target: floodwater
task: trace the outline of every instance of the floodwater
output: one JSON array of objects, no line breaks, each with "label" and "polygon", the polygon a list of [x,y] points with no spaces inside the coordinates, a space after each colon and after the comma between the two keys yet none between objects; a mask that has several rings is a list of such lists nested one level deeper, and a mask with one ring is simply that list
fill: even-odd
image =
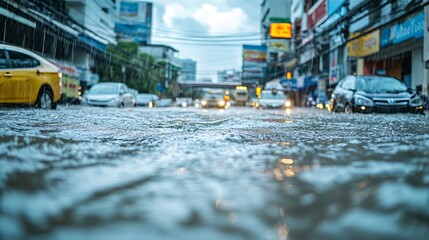
[{"label": "floodwater", "polygon": [[271,110],[263,111],[247,108],[232,108],[225,110],[186,108],[143,108],[123,109],[61,106],[55,111],[45,111],[34,109],[0,109],[0,239],[262,239],[426,239],[429,234],[429,117],[409,114],[335,114],[313,109]]}]

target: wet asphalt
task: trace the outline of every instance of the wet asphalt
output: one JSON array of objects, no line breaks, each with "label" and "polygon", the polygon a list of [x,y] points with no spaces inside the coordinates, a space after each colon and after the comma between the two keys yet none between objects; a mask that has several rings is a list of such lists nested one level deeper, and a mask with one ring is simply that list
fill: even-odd
[{"label": "wet asphalt", "polygon": [[23,108],[0,109],[0,239],[270,239],[426,239],[429,234],[429,116],[406,114],[335,114],[320,109],[294,108],[287,110],[261,110],[235,107],[226,110],[189,108],[129,108],[123,109],[76,106],[61,106],[56,110],[43,110]]}]

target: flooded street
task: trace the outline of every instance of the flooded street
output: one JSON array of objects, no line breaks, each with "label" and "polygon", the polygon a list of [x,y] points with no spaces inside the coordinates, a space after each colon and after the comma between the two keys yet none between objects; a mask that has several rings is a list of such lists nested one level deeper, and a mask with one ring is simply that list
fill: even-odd
[{"label": "flooded street", "polygon": [[335,114],[315,109],[295,108],[289,111],[273,110],[261,111],[249,108],[232,108],[225,110],[186,108],[131,108],[127,109],[59,106],[57,111],[46,111],[35,109],[0,109],[0,239],[284,239],[426,239],[429,234],[429,116],[408,114]]}]

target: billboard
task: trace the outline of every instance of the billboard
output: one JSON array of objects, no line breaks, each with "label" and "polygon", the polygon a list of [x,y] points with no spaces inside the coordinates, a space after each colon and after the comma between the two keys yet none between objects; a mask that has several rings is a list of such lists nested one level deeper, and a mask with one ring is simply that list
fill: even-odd
[{"label": "billboard", "polygon": [[115,30],[120,38],[129,40],[140,43],[149,44],[151,39],[152,13],[152,3],[144,1],[118,0],[117,3],[117,10],[118,20],[115,24]]},{"label": "billboard", "polygon": [[271,38],[290,39],[292,38],[292,24],[290,23],[271,23],[270,26],[270,36]]},{"label": "billboard", "polygon": [[139,10],[140,4],[137,2],[128,2],[122,1],[124,2],[120,2],[119,13],[119,17],[122,19],[137,19],[139,16]]},{"label": "billboard", "polygon": [[243,45],[243,82],[248,82],[259,83],[259,79],[264,79],[266,76],[267,62],[266,64],[267,58],[267,50],[268,50],[266,46],[254,45]]},{"label": "billboard", "polygon": [[379,52],[380,48],[380,30],[376,30],[372,32],[364,35],[347,43],[348,56],[351,57],[363,57],[371,55],[376,53]]}]

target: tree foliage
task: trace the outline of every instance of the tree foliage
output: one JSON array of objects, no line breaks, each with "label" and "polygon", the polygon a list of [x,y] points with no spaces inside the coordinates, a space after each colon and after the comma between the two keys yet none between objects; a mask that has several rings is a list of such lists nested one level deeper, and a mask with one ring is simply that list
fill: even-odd
[{"label": "tree foliage", "polygon": [[140,92],[157,93],[157,87],[161,73],[162,66],[158,65],[155,58],[150,55],[138,52],[139,44],[132,42],[119,41],[117,45],[108,45],[106,52],[106,57],[104,61],[97,61],[96,65],[94,70],[100,75],[100,80],[103,82],[120,82],[125,83],[128,87],[136,89]]}]

